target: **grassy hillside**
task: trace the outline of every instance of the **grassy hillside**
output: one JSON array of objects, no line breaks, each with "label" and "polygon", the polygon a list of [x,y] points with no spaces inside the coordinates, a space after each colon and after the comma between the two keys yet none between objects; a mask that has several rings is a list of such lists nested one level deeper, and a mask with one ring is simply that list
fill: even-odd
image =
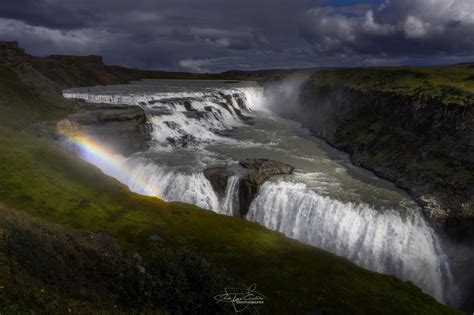
[{"label": "grassy hillside", "polygon": [[74,108],[72,104],[54,94],[47,97],[42,97],[41,92],[23,83],[16,73],[11,69],[5,66],[0,65],[0,126],[16,129],[20,129],[27,128],[41,121],[52,121],[61,117]]},{"label": "grassy hillside", "polygon": [[[339,257],[287,238],[279,233],[270,231],[257,224],[221,215],[182,203],[170,203],[132,193],[123,185],[66,151],[45,135],[56,120],[69,110],[68,105],[45,99],[12,71],[0,65],[0,229],[3,233],[0,244],[0,290],[0,312],[5,313],[31,312],[63,313],[70,310],[74,313],[154,310],[175,313],[214,313],[217,305],[206,304],[216,292],[223,293],[224,286],[258,285],[258,290],[268,298],[259,309],[262,313],[283,314],[298,314],[317,309],[330,313],[399,313],[442,314],[455,312],[426,295],[410,283],[405,283],[395,278],[366,271]],[[130,267],[130,262],[119,254],[109,253],[97,243],[89,241],[82,231],[103,232],[113,237],[125,251],[134,251],[143,257],[143,265],[153,281],[144,280],[144,285],[136,284],[136,270]],[[117,275],[115,269],[124,271]]]}]

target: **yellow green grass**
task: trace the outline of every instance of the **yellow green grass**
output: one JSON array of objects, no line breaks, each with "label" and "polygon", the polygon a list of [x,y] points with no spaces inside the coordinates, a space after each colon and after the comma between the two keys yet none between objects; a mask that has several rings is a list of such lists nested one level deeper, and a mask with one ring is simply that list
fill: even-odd
[{"label": "yellow green grass", "polygon": [[424,67],[373,68],[361,68],[317,71],[312,75],[312,81],[319,85],[334,85],[343,86],[364,92],[368,91],[373,92],[380,92],[393,93],[402,96],[414,96],[422,100],[438,100],[448,106],[468,106],[474,103],[474,64],[461,64],[452,66]]}]

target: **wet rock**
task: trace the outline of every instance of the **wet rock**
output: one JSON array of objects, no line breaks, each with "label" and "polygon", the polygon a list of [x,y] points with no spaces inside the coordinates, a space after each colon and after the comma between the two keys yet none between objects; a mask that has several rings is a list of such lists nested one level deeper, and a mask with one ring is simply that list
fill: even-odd
[{"label": "wet rock", "polygon": [[76,113],[70,115],[57,123],[57,130],[60,135],[68,137],[79,137],[84,136],[89,137],[97,141],[113,152],[127,156],[136,152],[143,151],[148,148],[148,143],[151,138],[152,125],[147,121],[146,115],[143,109],[137,106],[101,104],[94,104],[82,103],[79,107]]},{"label": "wet rock", "polygon": [[189,101],[185,101],[183,104],[187,111],[197,111],[197,109],[193,108],[191,102]]},{"label": "wet rock", "polygon": [[182,112],[187,118],[194,119],[199,119],[209,117],[209,112],[205,111],[199,111],[196,110],[192,111]]},{"label": "wet rock", "polygon": [[179,138],[175,138],[169,137],[166,139],[171,146],[176,147],[181,147],[185,148],[189,146],[194,145],[198,143],[197,139],[193,135],[187,134],[185,134]]},{"label": "wet rock", "polygon": [[[229,103],[223,102],[219,102],[221,103],[217,103],[221,106],[226,110],[232,115],[233,115],[233,112],[231,108],[233,106],[231,105],[229,105]],[[224,98],[226,97],[224,96],[223,96]],[[230,103],[231,104],[233,103]]]},{"label": "wet rock", "polygon": [[[255,197],[260,187],[266,180],[272,176],[290,174],[295,170],[293,166],[277,161],[265,159],[252,159],[242,160],[239,164],[242,168],[242,173],[240,176],[238,189],[239,210],[238,215],[241,217],[245,217],[249,209],[251,203]],[[204,175],[210,182],[215,192],[221,197],[225,194],[229,177],[235,175],[235,172],[224,166],[220,166],[216,167],[212,167],[204,170]]]},{"label": "wet rock", "polygon": [[174,130],[178,129],[179,125],[176,122],[172,121],[164,121],[163,123],[169,128],[173,130]]},{"label": "wet rock", "polygon": [[214,190],[217,194],[221,196],[225,193],[227,185],[228,179],[235,173],[225,168],[227,167],[213,167],[205,170],[204,171],[204,175],[210,182]]},{"label": "wet rock", "polygon": [[239,182],[239,193],[240,215],[241,217],[245,217],[249,209],[251,203],[255,197],[260,186],[270,177],[276,175],[280,175],[291,174],[295,170],[293,166],[277,161],[265,159],[247,159],[238,163],[250,173],[242,177]]},{"label": "wet rock", "polygon": [[266,159],[247,159],[240,162],[239,164],[246,169],[251,171],[250,175],[257,184],[263,183],[268,177],[273,175],[288,174],[292,174],[294,167],[288,164],[277,161]]},{"label": "wet rock", "polygon": [[234,94],[233,96],[238,106],[243,110],[244,110],[248,111],[247,104],[246,106],[246,101],[242,95],[238,94]]},{"label": "wet rock", "polygon": [[246,100],[245,99],[241,94],[235,93],[232,95],[226,95],[222,94],[222,97],[225,99],[226,103],[222,103],[221,105],[232,114],[234,112],[238,115],[240,119],[246,121],[252,119],[249,117],[244,115],[243,112],[249,112],[249,110],[246,104]]},{"label": "wet rock", "polygon": [[235,113],[236,112],[239,117],[242,117],[243,115],[240,109],[236,108],[234,108]]},{"label": "wet rock", "polygon": [[220,119],[216,114],[218,114],[222,116],[223,115],[221,110],[217,108],[211,106],[207,106],[203,108],[206,110],[204,111],[211,112],[214,116],[214,118],[215,116],[217,120],[221,120]]},{"label": "wet rock", "polygon": [[173,112],[167,108],[162,106],[155,106],[157,107],[150,108],[146,108],[146,113],[150,115],[155,116],[171,115]]},{"label": "wet rock", "polygon": [[233,105],[233,99],[232,95],[221,94],[223,98],[226,102],[227,104],[232,105]]}]

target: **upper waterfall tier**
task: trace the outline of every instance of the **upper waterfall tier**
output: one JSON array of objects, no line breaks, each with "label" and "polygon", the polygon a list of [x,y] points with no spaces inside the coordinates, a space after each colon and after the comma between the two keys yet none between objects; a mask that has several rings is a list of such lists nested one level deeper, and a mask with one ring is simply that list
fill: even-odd
[{"label": "upper waterfall tier", "polygon": [[[260,110],[263,106],[263,91],[261,87],[251,82],[235,84],[235,82],[227,83],[220,81],[207,88],[190,88],[184,91],[177,89],[175,80],[165,81],[160,92],[149,90],[146,80],[140,82],[141,91],[127,91],[126,85],[122,86],[118,94],[117,86],[109,87],[96,87],[85,89],[73,89],[63,92],[66,98],[81,99],[91,103],[124,104],[140,106],[145,109],[153,126],[153,140],[161,147],[180,147],[195,146],[218,140],[225,140],[222,136],[225,131],[240,126],[248,119],[248,115],[254,110]],[[191,81],[194,87],[197,81]]]}]

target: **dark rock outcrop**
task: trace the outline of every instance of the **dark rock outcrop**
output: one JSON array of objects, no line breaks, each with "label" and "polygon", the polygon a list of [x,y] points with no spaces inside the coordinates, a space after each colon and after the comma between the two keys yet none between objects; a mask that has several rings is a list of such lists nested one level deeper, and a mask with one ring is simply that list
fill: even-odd
[{"label": "dark rock outcrop", "polygon": [[204,169],[204,174],[205,176],[210,182],[214,190],[218,195],[223,196],[226,190],[228,180],[233,174],[234,176],[234,172],[229,170],[225,167],[212,167],[205,170]]},{"label": "dark rock outcrop", "polygon": [[187,111],[198,111],[194,108],[193,107],[190,101],[184,101],[184,103],[183,103],[185,108],[186,108]]},{"label": "dark rock outcrop", "polygon": [[25,53],[24,49],[20,48],[17,41],[0,41],[0,64],[2,64],[13,67],[18,67],[19,63],[20,64]]},{"label": "dark rock outcrop", "polygon": [[[260,187],[270,176],[291,174],[295,168],[292,166],[281,162],[265,159],[258,159],[250,158],[242,161],[238,164],[242,167],[242,172],[240,176],[238,189],[239,211],[238,215],[241,217],[245,217],[248,212],[251,203],[255,197]],[[236,173],[224,166],[214,167],[204,170],[204,175],[210,182],[215,192],[222,197],[225,193],[229,177],[233,176]]]},{"label": "dark rock outcrop", "polygon": [[[249,111],[247,107],[246,102],[242,94],[236,93],[230,95],[219,92],[220,96],[224,99],[225,102],[221,103],[221,107],[222,106],[233,115],[233,111],[238,115],[240,119],[244,120],[248,120],[249,118],[250,117],[244,115],[243,112],[247,112]],[[235,103],[238,106],[234,106],[234,101]]]},{"label": "dark rock outcrop", "polygon": [[247,159],[240,162],[240,165],[248,171],[248,174],[241,178],[239,184],[239,194],[240,216],[245,217],[249,209],[251,203],[255,197],[260,186],[270,177],[276,175],[280,175],[291,174],[295,168],[292,166],[281,162],[265,159]]},{"label": "dark rock outcrop", "polygon": [[146,115],[143,109],[137,106],[100,104],[82,104],[77,112],[58,122],[57,129],[60,134],[72,137],[79,136],[88,136],[104,144],[110,151],[127,156],[136,152],[143,151],[148,148],[148,143],[151,138],[150,134],[152,130],[152,126],[147,120]]}]

